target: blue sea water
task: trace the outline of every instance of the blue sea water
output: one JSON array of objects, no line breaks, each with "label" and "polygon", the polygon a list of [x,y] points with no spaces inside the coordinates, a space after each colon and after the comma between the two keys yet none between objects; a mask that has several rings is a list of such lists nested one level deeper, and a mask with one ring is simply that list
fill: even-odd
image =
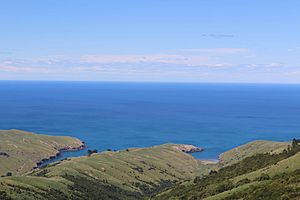
[{"label": "blue sea water", "polygon": [[[18,129],[45,134],[73,136],[85,141],[90,149],[105,150],[109,148],[118,150],[133,147],[145,147],[167,143],[180,143],[191,144],[205,148],[204,152],[192,154],[197,158],[216,159],[220,153],[237,146],[253,140],[262,139],[280,141],[285,141],[300,136],[300,85],[250,84],[206,84],[184,83],[141,83],[77,82],[47,82],[25,81],[0,81],[0,129]],[[65,153],[64,156],[73,156],[85,154],[85,151]]]}]

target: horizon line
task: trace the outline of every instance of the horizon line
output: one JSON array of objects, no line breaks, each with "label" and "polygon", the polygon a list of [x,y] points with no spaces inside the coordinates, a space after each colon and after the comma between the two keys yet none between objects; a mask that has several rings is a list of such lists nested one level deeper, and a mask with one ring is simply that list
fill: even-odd
[{"label": "horizon line", "polygon": [[74,82],[85,83],[140,83],[159,84],[231,84],[250,85],[248,84],[257,85],[300,85],[300,83],[296,83],[290,82],[292,83],[286,82],[211,82],[191,81],[138,81],[140,80],[135,81],[117,80],[40,80],[26,79],[22,80],[12,79],[0,79],[0,82],[61,82],[70,83]]}]

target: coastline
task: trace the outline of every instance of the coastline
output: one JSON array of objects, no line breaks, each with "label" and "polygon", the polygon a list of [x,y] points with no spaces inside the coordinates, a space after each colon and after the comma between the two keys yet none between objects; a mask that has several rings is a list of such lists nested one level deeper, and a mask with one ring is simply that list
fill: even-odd
[{"label": "coastline", "polygon": [[211,164],[217,164],[221,162],[221,160],[217,159],[199,159],[202,163],[206,165]]},{"label": "coastline", "polygon": [[[58,152],[54,155],[51,156],[47,158],[44,158],[35,164],[37,165],[33,168],[33,170],[35,169],[42,168],[52,163],[62,160],[72,157],[79,157],[77,156],[69,156],[63,157],[63,154],[69,152],[76,152],[84,150],[87,148],[86,144],[84,141],[80,141],[83,143],[79,146],[74,147],[68,146],[57,150]],[[172,147],[184,153],[192,155],[194,157],[192,154],[195,153],[203,152],[205,149],[203,148],[188,144],[173,144]],[[197,159],[206,164],[218,163],[219,161],[220,160],[210,159]]]},{"label": "coastline", "polygon": [[74,152],[81,151],[87,148],[84,141],[81,141],[82,144],[79,146],[74,147],[70,146],[67,146],[57,150],[58,152],[54,155],[51,156],[47,158],[43,158],[43,159],[36,163],[36,165],[33,169],[41,168],[56,161],[56,159],[57,159],[63,155],[63,153],[68,152]]}]

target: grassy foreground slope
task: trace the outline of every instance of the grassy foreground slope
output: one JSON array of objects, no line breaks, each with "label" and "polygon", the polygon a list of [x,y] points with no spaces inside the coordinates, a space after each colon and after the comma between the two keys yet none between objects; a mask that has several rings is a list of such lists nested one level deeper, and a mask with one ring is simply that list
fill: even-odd
[{"label": "grassy foreground slope", "polygon": [[131,149],[115,152],[109,151],[89,156],[74,158],[58,162],[44,168],[35,170],[30,174],[23,176],[10,177],[0,178],[0,195],[2,195],[2,199],[64,199],[140,199],[154,195],[162,190],[175,184],[193,178],[201,173],[209,173],[209,165],[204,164],[190,155],[183,152],[176,148],[175,144],[167,144],[148,148],[139,148]]},{"label": "grassy foreground slope", "polygon": [[239,199],[243,197],[245,199],[267,199],[274,200],[278,199],[283,200],[295,199],[296,200],[300,199],[300,154],[299,152],[294,155],[288,158],[282,160],[277,163],[249,173],[244,174],[240,176],[234,177],[231,181],[233,185],[238,186],[232,188],[232,189],[210,197],[205,199],[210,200],[233,199]]},{"label": "grassy foreground slope", "polygon": [[269,153],[273,154],[280,153],[285,149],[287,149],[290,144],[289,142],[278,142],[262,140],[258,140],[256,141],[250,142],[246,144],[237,147],[223,153],[219,156],[221,167],[226,166],[234,164],[248,157],[252,156],[256,154]]},{"label": "grassy foreground slope", "polygon": [[28,132],[16,130],[6,130],[4,131],[0,131],[0,176],[4,175],[8,172],[12,172],[12,174],[17,174],[19,175],[27,172],[31,170],[35,167],[37,163],[46,158],[49,158],[56,155],[62,149],[70,149],[77,148],[83,145],[81,141],[75,138],[70,137],[52,136],[43,135],[39,134],[35,134]]},{"label": "grassy foreground slope", "polygon": [[[212,170],[208,176],[198,177],[188,184],[182,184],[159,195],[155,198],[160,200],[167,199],[185,199],[230,200],[240,199],[251,200],[261,199],[268,200],[294,199],[296,200],[300,199],[300,140],[294,140],[292,144],[286,149],[279,148],[277,151],[273,150],[269,152],[257,153],[251,156],[247,156],[242,160],[230,165],[223,167],[216,171]],[[266,148],[257,147],[256,149],[264,149]],[[250,143],[250,147],[256,143]],[[249,149],[244,147],[241,149]],[[237,152],[235,150],[230,152]]]}]

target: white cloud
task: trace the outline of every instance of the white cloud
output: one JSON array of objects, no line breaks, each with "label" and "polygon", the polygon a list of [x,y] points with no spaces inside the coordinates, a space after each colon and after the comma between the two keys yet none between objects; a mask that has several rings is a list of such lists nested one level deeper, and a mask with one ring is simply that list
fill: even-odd
[{"label": "white cloud", "polygon": [[243,53],[248,52],[248,49],[242,48],[202,48],[198,49],[184,49],[180,50],[183,52],[196,53],[202,53],[219,54],[232,54]]},{"label": "white cloud", "polygon": [[212,48],[210,49],[204,48],[200,49],[183,49],[176,53],[170,54],[159,54],[137,55],[86,55],[81,57],[80,61],[84,63],[128,63],[134,63],[132,64],[141,63],[155,63],[170,64],[190,66],[215,67],[229,66],[230,64],[222,62],[217,62],[215,61],[218,56],[225,56],[234,54],[238,54],[247,52],[249,50],[242,48]]},{"label": "white cloud", "polygon": [[234,66],[229,62],[225,62],[219,59],[220,55],[224,57],[227,55],[243,53],[248,50],[241,48],[218,48],[208,49],[204,48],[202,49],[192,49],[180,50],[179,52],[171,54],[155,54],[133,55],[85,55],[77,57],[68,57],[60,55],[56,56],[48,56],[31,59],[14,59],[0,61],[0,71],[16,73],[78,73],[82,72],[86,73],[91,72],[123,71],[124,69],[138,71],[149,71],[153,70],[168,71],[177,70],[181,71],[189,67],[214,68],[224,68]]},{"label": "white cloud", "polygon": [[81,57],[80,61],[84,63],[138,63],[159,63],[170,64],[183,65],[187,65],[194,66],[204,64],[208,62],[209,58],[204,56],[198,55],[177,55],[163,54],[159,55],[124,55],[120,56],[116,55],[107,56],[103,55],[89,55]]},{"label": "white cloud", "polygon": [[283,64],[279,63],[269,63],[271,64],[267,64],[266,67],[271,68],[276,68],[283,67]]},{"label": "white cloud", "polygon": [[41,74],[55,73],[64,72],[65,70],[52,69],[44,67],[29,67],[23,66],[5,65],[0,65],[0,71],[15,73],[43,73]]},{"label": "white cloud", "polygon": [[[52,79],[57,79],[57,77],[64,77],[68,79],[76,80],[76,78],[90,80],[106,80],[110,79],[119,80],[135,80],[139,79],[144,80],[168,80],[197,80],[204,77],[214,79],[220,76],[220,80],[225,79],[230,79],[230,76],[236,77],[240,75],[252,77],[264,76],[267,74],[280,74],[284,70],[289,71],[290,69],[284,64],[277,62],[256,63],[253,59],[245,59],[250,51],[242,48],[218,48],[214,49],[191,49],[181,50],[171,54],[155,54],[133,55],[84,55],[76,57],[56,56],[52,56],[40,57],[32,59],[20,59],[0,60],[0,73],[1,77],[8,74],[13,76],[14,74],[19,77],[46,77]],[[289,76],[287,73],[285,76]]]}]

